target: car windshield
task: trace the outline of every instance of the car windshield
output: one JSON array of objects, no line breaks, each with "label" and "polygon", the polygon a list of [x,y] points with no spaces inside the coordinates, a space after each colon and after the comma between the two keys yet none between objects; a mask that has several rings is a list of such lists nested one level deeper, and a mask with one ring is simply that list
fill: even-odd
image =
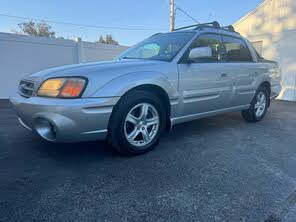
[{"label": "car windshield", "polygon": [[185,45],[194,35],[194,33],[188,32],[184,32],[180,33],[175,33],[157,34],[143,41],[128,49],[115,59],[147,59],[163,61],[172,61],[173,59]]}]

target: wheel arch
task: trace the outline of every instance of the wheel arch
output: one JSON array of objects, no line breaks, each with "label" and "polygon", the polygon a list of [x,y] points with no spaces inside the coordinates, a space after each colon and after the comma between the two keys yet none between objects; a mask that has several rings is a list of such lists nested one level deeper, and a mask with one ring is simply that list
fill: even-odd
[{"label": "wheel arch", "polygon": [[[270,97],[271,93],[271,86],[270,82],[266,81],[265,81],[261,83],[258,88],[261,87],[265,87],[267,89],[269,96]],[[270,105],[270,99],[269,97],[268,102],[268,108]]]},{"label": "wheel arch", "polygon": [[263,86],[264,87],[268,90],[270,96],[271,92],[271,86],[270,82],[266,81],[265,81],[261,83],[259,87]]},{"label": "wheel arch", "polygon": [[130,94],[135,91],[143,91],[155,94],[162,102],[163,103],[166,110],[166,129],[168,132],[171,128],[171,123],[170,119],[171,113],[171,106],[169,96],[165,89],[159,86],[160,85],[150,84],[143,84],[134,87],[125,92],[121,97],[114,107],[110,117],[109,126],[112,119],[112,116],[116,109],[120,101]]}]

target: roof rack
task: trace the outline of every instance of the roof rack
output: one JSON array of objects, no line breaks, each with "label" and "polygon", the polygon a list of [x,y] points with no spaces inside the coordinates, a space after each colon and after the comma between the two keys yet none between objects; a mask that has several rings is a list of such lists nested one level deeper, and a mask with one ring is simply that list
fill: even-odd
[{"label": "roof rack", "polygon": [[231,25],[222,27],[221,28],[227,31],[236,32],[234,27]]},{"label": "roof rack", "polygon": [[196,30],[204,28],[208,28],[221,29],[226,31],[235,32],[236,32],[233,26],[231,25],[223,27],[221,27],[219,23],[216,21],[208,23],[201,23],[193,25],[183,27],[175,29],[173,30],[176,31],[182,30],[186,29],[193,28],[193,30]]}]

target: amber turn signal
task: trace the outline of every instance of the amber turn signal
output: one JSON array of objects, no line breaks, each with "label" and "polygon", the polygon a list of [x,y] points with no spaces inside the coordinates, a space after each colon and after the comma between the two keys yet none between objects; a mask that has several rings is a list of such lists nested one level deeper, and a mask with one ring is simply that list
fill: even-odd
[{"label": "amber turn signal", "polygon": [[85,81],[84,79],[71,79],[67,80],[63,87],[63,88],[60,94],[63,97],[78,97],[84,89]]}]

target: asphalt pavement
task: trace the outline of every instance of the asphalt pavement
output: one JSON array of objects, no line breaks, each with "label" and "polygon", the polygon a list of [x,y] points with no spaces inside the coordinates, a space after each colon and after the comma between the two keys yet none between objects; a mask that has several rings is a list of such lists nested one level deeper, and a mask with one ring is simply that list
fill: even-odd
[{"label": "asphalt pavement", "polygon": [[4,105],[0,105],[0,221],[154,221],[292,221],[296,221],[296,103],[282,102],[273,102],[264,121],[255,124],[247,123],[241,118],[240,113],[232,113],[199,120],[176,126],[170,134],[164,135],[157,148],[151,152],[137,157],[121,157],[103,142],[95,142],[72,144],[52,144],[44,141],[22,128],[11,109]]}]

